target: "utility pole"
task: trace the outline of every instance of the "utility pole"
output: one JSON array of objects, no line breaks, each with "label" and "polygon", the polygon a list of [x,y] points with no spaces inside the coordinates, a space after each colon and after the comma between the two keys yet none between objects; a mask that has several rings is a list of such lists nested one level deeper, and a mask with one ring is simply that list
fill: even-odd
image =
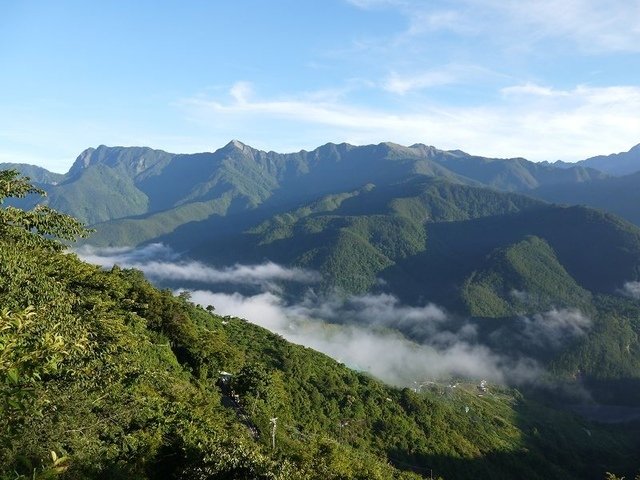
[{"label": "utility pole", "polygon": [[277,423],[277,417],[274,417],[270,419],[270,421],[272,425],[272,449],[275,450],[275,438]]}]

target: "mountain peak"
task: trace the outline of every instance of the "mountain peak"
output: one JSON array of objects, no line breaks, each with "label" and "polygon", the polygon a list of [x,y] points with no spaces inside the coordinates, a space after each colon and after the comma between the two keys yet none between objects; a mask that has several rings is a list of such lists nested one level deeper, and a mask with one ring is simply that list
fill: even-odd
[{"label": "mountain peak", "polygon": [[233,139],[223,148],[228,149],[232,149],[230,148],[237,149],[243,151],[247,150],[252,148],[237,139]]},{"label": "mountain peak", "polygon": [[76,159],[69,171],[68,174],[72,175],[86,168],[91,163],[91,159],[92,155],[97,149],[90,147],[81,152],[79,156]]}]

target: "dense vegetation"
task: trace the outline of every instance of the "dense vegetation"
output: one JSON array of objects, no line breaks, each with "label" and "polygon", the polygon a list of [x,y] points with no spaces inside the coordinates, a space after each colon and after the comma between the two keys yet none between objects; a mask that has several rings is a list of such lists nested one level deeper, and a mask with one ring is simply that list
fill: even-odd
[{"label": "dense vegetation", "polygon": [[[633,190],[614,187],[631,178],[612,178],[582,165],[565,168],[518,159],[491,159],[419,145],[405,147],[389,143],[359,147],[329,144],[310,152],[287,154],[263,152],[234,141],[216,152],[193,155],[176,155],[147,148],[100,147],[83,152],[67,175],[49,187],[48,202],[93,223],[102,220],[90,242],[100,245],[136,245],[154,239],[199,260],[220,266],[274,261],[287,266],[302,266],[322,273],[322,284],[312,286],[320,293],[358,294],[372,292],[391,293],[410,305],[434,302],[477,326],[485,343],[498,338],[491,348],[530,351],[516,339],[522,316],[533,316],[557,309],[577,309],[596,324],[578,344],[565,345],[566,351],[532,352],[547,365],[557,360],[558,373],[593,382],[599,394],[610,392],[608,402],[636,403],[632,387],[639,375],[632,367],[638,360],[637,304],[620,298],[625,283],[640,281],[640,230],[611,214],[582,207],[560,207],[527,197],[555,188],[568,193],[598,185],[612,185],[620,195]],[[285,293],[289,299],[299,298],[300,287],[288,284]],[[636,203],[624,198],[621,204],[632,213]],[[605,378],[591,365],[602,365],[609,372]],[[627,341],[620,347],[619,331]]]},{"label": "dense vegetation", "polygon": [[242,249],[235,248],[238,256],[234,259],[222,240],[217,242],[221,247],[218,254],[207,254],[205,248],[194,250],[194,255],[218,261],[223,258],[246,262],[266,257],[286,264],[292,263],[319,270],[328,288],[339,287],[345,291],[361,293],[370,289],[382,273],[403,260],[407,261],[429,248],[429,223],[461,221],[538,208],[543,204],[527,197],[433,179],[415,177],[408,180],[381,187],[370,185],[357,191],[339,195],[331,195],[311,204],[269,219],[243,235],[248,246]]},{"label": "dense vegetation", "polygon": [[[282,338],[236,318],[223,318],[190,304],[187,295],[177,296],[155,289],[137,271],[114,268],[108,272],[80,261],[52,237],[73,238],[87,233],[77,221],[43,207],[30,213],[9,207],[0,209],[0,475],[4,478],[415,478],[433,473],[449,478],[602,478],[605,471],[630,472],[635,466],[639,435],[631,429],[610,429],[594,425],[528,400],[515,391],[495,387],[481,397],[473,384],[460,383],[456,388],[435,384],[421,392],[391,388],[365,375],[350,370],[317,352],[285,342]],[[37,193],[12,171],[0,175],[0,197]],[[277,417],[273,449],[273,418]]]},{"label": "dense vegetation", "polygon": [[[2,210],[0,292],[3,404],[7,426],[2,437],[4,473],[50,475],[56,471],[69,477],[157,478],[162,471],[171,477],[386,478],[433,470],[444,477],[569,478],[631,468],[636,447],[631,426],[613,433],[531,401],[531,393],[492,389],[492,396],[478,397],[474,384],[432,385],[429,391],[396,390],[237,319],[223,319],[165,291],[157,291],[136,272],[116,269],[106,273],[62,252],[54,237],[66,239],[86,233],[80,224],[43,206],[30,213],[8,207]],[[636,176],[613,178],[581,165],[565,168],[518,159],[490,159],[418,145],[406,147],[388,143],[363,147],[329,144],[312,151],[285,155],[255,150],[236,141],[213,153],[177,155],[146,148],[101,147],[84,152],[64,177],[24,165],[50,193],[44,203],[93,223],[97,230],[90,242],[100,245],[137,245],[154,239],[213,264],[276,262],[315,269],[323,275],[317,290],[347,294],[383,291],[413,305],[432,300],[477,329],[479,343],[512,359],[526,354],[548,369],[551,386],[560,381],[587,389],[597,402],[640,406],[640,308],[638,301],[620,296],[626,282],[640,281],[640,229],[610,214],[582,207],[559,207],[522,195],[601,206],[635,220]],[[528,324],[560,334],[544,323],[560,311],[588,325],[566,341],[532,337]],[[31,207],[40,201],[39,193],[13,174],[4,174],[2,196],[12,205]],[[289,284],[284,292],[292,299],[301,292]],[[232,372],[230,384],[221,382],[219,371]],[[274,416],[276,449],[270,445]]]},{"label": "dense vegetation", "polygon": [[506,317],[517,315],[531,314],[548,310],[554,307],[586,308],[591,299],[590,293],[579,286],[560,264],[550,246],[538,237],[532,236],[505,248],[498,248],[487,257],[483,267],[471,273],[462,287],[462,297],[470,314],[475,317]]}]

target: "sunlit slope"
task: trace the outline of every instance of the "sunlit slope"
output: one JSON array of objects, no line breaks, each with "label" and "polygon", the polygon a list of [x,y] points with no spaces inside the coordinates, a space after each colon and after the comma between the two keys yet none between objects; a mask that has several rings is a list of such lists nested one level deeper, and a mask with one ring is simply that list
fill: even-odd
[{"label": "sunlit slope", "polygon": [[251,262],[267,258],[277,262],[300,265],[323,272],[326,287],[337,287],[347,292],[363,292],[375,285],[378,275],[402,260],[412,257],[429,248],[428,227],[431,223],[470,219],[542,207],[541,202],[519,195],[438,180],[419,178],[380,187],[371,184],[360,190],[325,197],[318,201],[272,218],[240,234],[205,243],[191,252],[194,256],[216,262],[229,261]]},{"label": "sunlit slope", "polygon": [[[507,255],[511,263],[522,262],[518,279],[510,278],[507,270],[499,272],[502,295],[531,286],[548,299],[541,303],[563,305],[575,299],[579,305],[585,297],[577,291],[614,294],[627,282],[639,279],[640,251],[640,229],[615,216],[587,208],[553,206],[519,195],[438,180],[419,179],[382,187],[370,185],[360,190],[332,196],[276,216],[239,234],[229,233],[191,250],[193,256],[216,263],[259,262],[266,258],[289,265],[300,265],[320,270],[325,274],[326,286],[338,286],[348,292],[356,293],[371,289],[381,277],[390,290],[407,300],[428,299],[459,309],[463,285],[474,272],[488,267],[496,251],[514,246],[531,236],[538,237],[542,242],[524,243]],[[574,293],[562,293],[566,288],[555,288],[562,283]]]},{"label": "sunlit slope", "polygon": [[591,302],[591,293],[578,285],[562,266],[550,246],[542,239],[533,236],[504,248],[499,248],[486,257],[484,264],[477,270],[473,271],[463,284],[461,294],[466,307],[470,315],[480,317],[504,317],[541,312],[554,308],[583,308]]}]

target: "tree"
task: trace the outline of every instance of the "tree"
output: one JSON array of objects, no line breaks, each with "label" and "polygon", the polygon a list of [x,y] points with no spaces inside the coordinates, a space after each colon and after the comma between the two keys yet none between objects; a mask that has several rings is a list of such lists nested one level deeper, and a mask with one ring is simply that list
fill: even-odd
[{"label": "tree", "polygon": [[79,238],[87,237],[92,230],[87,229],[84,224],[73,217],[59,212],[43,205],[37,205],[33,210],[27,211],[10,206],[4,207],[3,205],[8,198],[23,198],[31,193],[46,196],[45,192],[31,184],[29,178],[21,176],[17,170],[2,170],[0,174],[0,238],[21,240],[57,251],[64,249],[65,245],[58,240],[74,241]]},{"label": "tree", "polygon": [[[42,327],[46,322],[44,318],[37,318],[46,314],[41,311],[37,311],[32,305],[20,311],[11,311],[6,308],[0,309],[0,414],[10,427],[14,422],[14,416],[24,411],[31,400],[32,387],[45,375],[55,371],[70,347],[55,329],[42,331]],[[45,206],[38,206],[29,212],[13,207],[3,207],[7,198],[22,198],[29,194],[38,194],[44,196],[45,192],[33,186],[27,177],[23,177],[15,170],[2,170],[0,174],[0,241],[8,253],[4,258],[19,262],[20,256],[13,250],[27,247],[27,251],[34,252],[32,247],[58,251],[66,247],[60,240],[72,240],[86,236],[90,233],[81,222],[70,216],[58,212]]]},{"label": "tree", "polygon": [[29,307],[25,311],[13,313],[5,309],[0,312],[0,413],[11,425],[12,415],[25,409],[30,397],[31,386],[40,379],[42,375],[54,372],[66,353],[63,349],[67,346],[60,335],[53,332],[46,332],[41,336],[37,328],[36,313],[33,308]]}]

